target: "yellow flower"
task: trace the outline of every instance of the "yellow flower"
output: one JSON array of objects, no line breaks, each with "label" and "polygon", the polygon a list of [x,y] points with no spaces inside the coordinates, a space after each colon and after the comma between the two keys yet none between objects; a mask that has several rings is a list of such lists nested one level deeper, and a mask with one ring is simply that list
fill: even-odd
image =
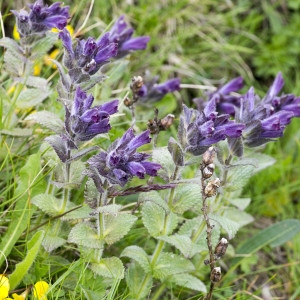
[{"label": "yellow flower", "polygon": [[38,63],[34,64],[33,71],[33,75],[35,76],[39,76],[41,72],[41,68],[42,70],[41,65],[38,61]]},{"label": "yellow flower", "polygon": [[10,286],[8,278],[1,274],[0,277],[0,300],[3,300],[7,298],[10,287]]},{"label": "yellow flower", "polygon": [[13,38],[16,40],[20,40],[20,35],[17,28],[17,26],[15,23],[13,30]]},{"label": "yellow flower", "polygon": [[47,292],[49,288],[49,284],[47,282],[43,281],[38,281],[34,286],[34,295],[35,299],[42,300],[47,300],[47,296],[45,295]]},{"label": "yellow flower", "polygon": [[[74,34],[74,30],[72,26],[71,25],[67,25],[65,28],[68,30],[71,36]],[[56,28],[52,28],[51,31],[54,32],[58,32],[60,31]]]},{"label": "yellow flower", "polygon": [[58,55],[60,51],[59,49],[54,49],[56,50],[53,50],[50,54],[45,56],[44,59],[44,64],[50,66],[52,66],[53,70],[54,69],[58,68],[56,66],[50,59],[56,59],[56,58]]}]

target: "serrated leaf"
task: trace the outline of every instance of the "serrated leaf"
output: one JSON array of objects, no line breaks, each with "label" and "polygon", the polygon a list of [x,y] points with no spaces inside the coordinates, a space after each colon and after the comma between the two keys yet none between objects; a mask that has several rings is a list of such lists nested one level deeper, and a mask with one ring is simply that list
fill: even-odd
[{"label": "serrated leaf", "polygon": [[138,262],[145,272],[145,273],[149,273],[151,270],[149,258],[146,252],[141,248],[137,246],[129,246],[125,248],[121,254],[120,257],[128,257]]},{"label": "serrated leaf", "polygon": [[10,38],[6,37],[0,39],[0,46],[4,47],[4,48],[20,53],[18,54],[22,54],[22,51],[18,43],[14,40]]},{"label": "serrated leaf", "polygon": [[238,198],[234,199],[229,199],[229,202],[235,206],[242,211],[246,209],[249,205],[251,201],[251,199],[249,198]]},{"label": "serrated leaf", "polygon": [[175,189],[175,193],[173,203],[173,212],[180,214],[182,214],[189,209],[197,205],[200,206],[201,204],[202,198],[201,193],[201,189],[199,184],[179,184]]},{"label": "serrated leaf", "polygon": [[240,190],[246,185],[248,181],[253,175],[253,174],[255,167],[254,165],[233,165],[235,166],[231,166],[228,170],[228,183],[224,188],[228,191],[233,191]]},{"label": "serrated leaf", "polygon": [[162,167],[158,172],[158,173],[165,181],[169,182],[169,181],[173,174],[175,169],[175,166],[171,155],[167,148],[166,147],[164,148],[154,149],[152,154],[152,158],[153,162],[155,162],[159,163]]},{"label": "serrated leaf", "polygon": [[[64,97],[64,94],[70,92],[71,80],[68,74],[66,74],[63,67],[59,62],[55,60],[51,60],[57,67],[58,70],[60,75],[60,80],[62,91],[63,92],[58,94],[62,97]],[[59,91],[59,87],[58,90]]]},{"label": "serrated leaf", "polygon": [[84,177],[83,172],[84,171],[86,167],[85,168],[85,163],[81,161],[73,161],[70,168],[70,183],[79,185],[81,184]]},{"label": "serrated leaf", "polygon": [[126,235],[131,228],[134,223],[137,219],[137,217],[127,213],[125,214],[121,214],[113,215],[109,214],[104,216],[105,224],[104,239],[107,244],[112,244],[118,241],[124,236]]},{"label": "serrated leaf", "polygon": [[99,150],[99,147],[95,146],[91,146],[93,147],[89,147],[72,154],[72,157],[67,161],[68,163],[72,161],[76,160],[84,156],[88,153],[95,150]]},{"label": "serrated leaf", "polygon": [[50,194],[40,194],[38,195],[37,195],[31,199],[31,203],[38,207],[40,209],[45,213],[51,216],[56,216],[60,214],[61,206],[62,206],[61,201],[54,196]]},{"label": "serrated leaf", "polygon": [[190,237],[191,237],[193,232],[197,230],[202,223],[203,221],[203,216],[197,216],[199,217],[194,217],[196,218],[186,220],[185,222],[180,228],[178,232],[181,235],[187,235]]},{"label": "serrated leaf", "polygon": [[178,255],[172,253],[168,253],[164,252],[166,253],[161,253],[159,258],[157,262],[153,268],[153,277],[162,280],[166,279],[168,276],[181,273],[189,272],[194,270],[195,268],[194,266],[189,260],[182,257]]},{"label": "serrated leaf", "polygon": [[[26,60],[26,58],[22,56],[22,55],[15,51],[8,49],[9,50],[5,51],[4,56],[5,68],[7,71],[15,76],[21,76],[23,72],[23,67]],[[27,72],[30,66],[31,65],[29,61],[28,62],[26,65],[25,75]]]},{"label": "serrated leaf", "polygon": [[42,242],[44,237],[44,231],[40,231],[36,233],[35,234],[27,244],[27,252],[25,257],[22,262],[18,263],[14,271],[9,277],[10,287],[11,289],[15,289],[27,273],[28,272],[36,257],[39,251]]},{"label": "serrated leaf", "polygon": [[228,238],[231,239],[234,237],[240,227],[240,226],[237,222],[233,221],[232,220],[222,216],[213,214],[210,214],[209,216],[213,223],[217,222],[228,234]]},{"label": "serrated leaf", "polygon": [[197,244],[193,243],[191,239],[187,235],[183,235],[175,234],[176,235],[158,237],[158,239],[162,240],[174,246],[187,258],[192,258],[195,254],[199,253],[204,250],[206,250],[206,248],[203,249],[203,247]]},{"label": "serrated leaf", "polygon": [[48,137],[44,140],[46,141],[50,144],[59,158],[62,162],[66,162],[68,158],[68,154],[67,144],[65,140],[64,141],[60,135],[53,135]]},{"label": "serrated leaf", "polygon": [[122,205],[116,204],[111,204],[103,206],[102,206],[95,209],[93,213],[99,213],[110,214],[114,216],[122,209]]},{"label": "serrated leaf", "polygon": [[58,38],[58,34],[50,31],[47,31],[44,37],[38,39],[34,44],[31,49],[32,57],[36,58],[35,59],[39,58],[43,56],[51,49]]},{"label": "serrated leaf", "polygon": [[176,214],[170,212],[168,215],[163,208],[152,202],[147,202],[143,204],[142,211],[142,217],[143,223],[146,228],[151,236],[156,237],[162,235],[167,235],[171,234],[174,229],[176,228],[178,221]]},{"label": "serrated leaf", "polygon": [[105,258],[101,259],[99,263],[91,263],[90,265],[90,269],[96,274],[105,277],[119,279],[123,279],[124,277],[124,267],[122,262],[119,258],[115,257],[111,257],[109,258]]},{"label": "serrated leaf", "polygon": [[19,77],[15,78],[15,81],[31,87],[37,88],[41,91],[48,92],[49,88],[48,81],[45,79],[41,77],[33,76],[28,76],[26,77]]},{"label": "serrated leaf", "polygon": [[239,224],[240,227],[244,226],[254,221],[254,218],[249,214],[243,211],[239,210],[235,208],[227,208],[225,211],[223,216],[230,220],[235,222]]},{"label": "serrated leaf", "polygon": [[97,84],[103,81],[108,77],[104,75],[98,75],[94,74],[96,75],[91,76],[88,81],[84,82],[81,83],[80,86],[83,91],[87,91],[94,87]]},{"label": "serrated leaf", "polygon": [[169,207],[166,202],[160,195],[157,191],[151,191],[147,193],[140,193],[139,196],[138,201],[142,203],[145,202],[151,202],[156,204],[162,208],[166,213],[169,213],[170,211]]},{"label": "serrated leaf", "polygon": [[143,270],[138,263],[131,263],[127,269],[127,271],[125,275],[126,281],[128,287],[130,292],[129,297],[130,295],[130,299],[143,299],[147,296],[149,295],[150,291],[153,286],[153,281],[152,276],[148,275],[149,276],[145,277],[146,276]]},{"label": "serrated leaf", "polygon": [[[68,213],[61,218],[63,220],[81,219],[87,219],[91,217],[91,213],[94,211],[88,206],[85,205],[75,210]],[[66,211],[70,210],[67,206]]]},{"label": "serrated leaf", "polygon": [[27,109],[35,106],[43,101],[50,95],[50,91],[45,91],[35,88],[29,88],[27,89],[23,89],[19,95],[17,99],[16,106],[21,109]]},{"label": "serrated leaf", "polygon": [[44,126],[58,134],[64,132],[64,124],[62,120],[55,114],[51,112],[45,111],[41,111],[28,115],[25,120],[30,121],[34,121]]},{"label": "serrated leaf", "polygon": [[103,242],[99,236],[98,235],[95,229],[91,227],[91,225],[87,223],[79,223],[73,227],[69,235],[68,240],[70,242],[74,243],[78,245],[83,246],[90,248],[102,249],[103,247]]},{"label": "serrated leaf", "polygon": [[197,278],[189,274],[185,273],[181,274],[176,274],[169,277],[171,278],[168,278],[168,282],[170,282],[183,287],[194,290],[206,293],[207,292],[205,284]]},{"label": "serrated leaf", "polygon": [[58,236],[50,235],[52,234],[47,233],[44,238],[43,242],[42,243],[43,246],[47,252],[51,252],[59,247],[63,246],[67,242],[65,239]]},{"label": "serrated leaf", "polygon": [[175,165],[180,166],[184,166],[184,154],[182,149],[179,143],[172,137],[169,140],[168,145],[168,149],[171,154],[172,157],[175,164]]},{"label": "serrated leaf", "polygon": [[4,129],[0,131],[1,133],[6,135],[18,137],[25,137],[32,136],[32,129],[26,128],[14,128],[14,129],[7,130],[9,129]]}]

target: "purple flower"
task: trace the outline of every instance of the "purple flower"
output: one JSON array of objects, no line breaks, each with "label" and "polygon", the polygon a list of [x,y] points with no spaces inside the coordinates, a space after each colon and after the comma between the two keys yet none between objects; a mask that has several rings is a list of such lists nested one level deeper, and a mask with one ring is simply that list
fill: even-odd
[{"label": "purple flower", "polygon": [[132,38],[134,31],[125,21],[123,16],[121,16],[116,22],[113,26],[110,32],[109,39],[111,42],[119,44],[118,45],[118,53],[117,58],[120,58],[125,56],[129,53],[133,51],[140,50],[144,50],[147,46],[148,41],[149,43],[150,37],[146,36]]},{"label": "purple flower", "polygon": [[31,34],[38,33],[42,33],[50,29],[55,28],[62,30],[67,24],[69,16],[69,7],[67,6],[61,7],[62,2],[57,2],[49,6],[44,4],[42,0],[38,0],[33,4],[29,4],[30,12],[26,15],[24,10],[19,11],[21,12],[12,11],[17,18],[18,29],[22,37]]},{"label": "purple flower", "polygon": [[70,135],[75,139],[73,140],[85,141],[89,140],[99,134],[108,132],[111,128],[109,123],[109,119],[110,115],[116,113],[118,109],[118,100],[114,100],[105,104],[92,107],[91,108],[94,98],[91,94],[88,96],[86,92],[82,91],[80,87],[77,87],[74,100],[70,114],[70,118],[71,126],[66,126],[66,128],[70,128]]},{"label": "purple flower", "polygon": [[157,84],[158,78],[159,77],[152,77],[148,75],[146,75],[144,81],[144,83],[141,88],[137,94],[139,97],[139,103],[143,103],[156,102],[162,99],[167,93],[171,93],[171,92],[180,90],[180,80],[179,78],[175,78],[167,81],[163,83]]},{"label": "purple flower", "polygon": [[186,142],[185,149],[195,155],[201,155],[212,145],[227,138],[236,138],[240,137],[245,126],[241,123],[237,123],[229,119],[231,117],[227,114],[219,115],[216,111],[216,103],[214,99],[211,99],[207,104],[204,110],[200,113],[198,110],[190,109],[184,105],[183,110],[184,113],[181,117],[180,125],[181,131],[186,133],[186,137],[180,139]]},{"label": "purple flower", "polygon": [[161,167],[159,164],[147,161],[150,155],[143,153],[137,153],[136,150],[143,145],[149,143],[151,140],[150,136],[150,131],[148,130],[136,136],[134,134],[132,129],[130,128],[123,136],[112,144],[107,152],[103,151],[96,155],[91,157],[88,161],[90,167],[97,170],[100,175],[108,179],[110,183],[124,186],[129,180],[135,176],[142,179],[145,175],[156,176],[158,171]]},{"label": "purple flower", "polygon": [[[217,111],[220,112],[234,116],[236,108],[240,106],[240,100],[241,96],[236,96],[229,93],[235,92],[239,90],[243,87],[243,78],[241,77],[237,77],[218,89],[214,92],[209,94],[208,96],[208,100],[206,101],[210,101],[213,97],[215,99]],[[206,104],[204,99],[200,98],[195,98],[193,100],[197,106],[198,110],[200,111],[204,109],[205,105]]]},{"label": "purple flower", "polygon": [[109,33],[104,34],[98,41],[91,37],[86,40],[77,40],[76,46],[72,46],[72,40],[70,35],[68,31],[65,29],[59,33],[59,38],[61,38],[63,45],[66,50],[64,61],[65,66],[69,69],[80,68],[82,72],[91,75],[95,74],[103,65],[109,62],[111,58],[117,55],[118,47],[116,43],[110,41],[108,37]]}]

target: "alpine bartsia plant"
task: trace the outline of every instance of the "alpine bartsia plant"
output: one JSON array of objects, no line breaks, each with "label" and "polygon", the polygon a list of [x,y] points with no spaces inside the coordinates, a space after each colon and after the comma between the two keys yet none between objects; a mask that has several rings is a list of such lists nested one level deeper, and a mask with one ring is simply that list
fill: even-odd
[{"label": "alpine bartsia plant", "polygon": [[152,176],[157,176],[157,172],[161,167],[161,165],[156,163],[147,161],[150,156],[149,154],[135,152],[138,148],[151,141],[149,130],[145,131],[139,135],[135,136],[131,127],[123,136],[123,137],[113,143],[107,151],[103,151],[89,159],[88,163],[92,169],[96,169],[101,176],[108,179],[111,184],[118,184],[123,187],[127,182],[135,176],[142,179],[144,178],[146,174]]},{"label": "alpine bartsia plant", "polygon": [[19,11],[11,10],[16,17],[17,21],[17,26],[21,37],[25,37],[32,34],[40,34],[45,32],[53,28],[56,28],[62,30],[67,24],[69,17],[69,7],[67,6],[61,7],[62,2],[57,2],[49,6],[44,4],[42,0],[37,0],[35,3],[27,5],[30,9],[29,13],[23,9]]},{"label": "alpine bartsia plant", "polygon": [[112,27],[109,33],[109,41],[118,45],[118,53],[116,57],[117,58],[121,58],[134,51],[139,50],[145,50],[150,39],[150,37],[149,36],[145,36],[137,37],[133,38],[132,36],[134,32],[134,29],[129,26],[124,20],[125,16],[121,16],[115,23]]}]

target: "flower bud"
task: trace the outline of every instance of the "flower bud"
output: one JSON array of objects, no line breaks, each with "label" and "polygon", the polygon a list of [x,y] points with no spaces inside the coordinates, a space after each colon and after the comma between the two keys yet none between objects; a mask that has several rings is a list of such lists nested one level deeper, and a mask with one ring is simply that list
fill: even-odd
[{"label": "flower bud", "polygon": [[219,267],[215,267],[212,271],[210,276],[210,280],[215,283],[220,281],[221,277],[221,268]]},{"label": "flower bud", "polygon": [[202,161],[204,165],[208,165],[213,163],[215,157],[216,151],[214,147],[209,147],[203,155],[202,157]]},{"label": "flower bud", "polygon": [[215,167],[216,166],[212,163],[208,165],[202,170],[202,174],[203,178],[207,179],[211,177],[212,176],[214,172]]},{"label": "flower bud", "polygon": [[214,179],[210,181],[209,181],[204,190],[204,193],[206,197],[211,197],[215,195],[216,195],[217,191],[217,190],[220,186],[220,182],[219,178],[216,178]]},{"label": "flower bud", "polygon": [[129,99],[131,98],[127,97],[124,99],[124,105],[128,107],[129,107],[134,103]]},{"label": "flower bud", "polygon": [[226,238],[222,238],[217,245],[216,244],[215,251],[214,250],[215,257],[216,259],[220,259],[226,252],[228,246],[228,242]]},{"label": "flower bud", "polygon": [[172,114],[168,114],[167,116],[163,118],[160,122],[160,130],[165,130],[169,128],[172,124],[174,119],[175,119],[175,116]]}]

